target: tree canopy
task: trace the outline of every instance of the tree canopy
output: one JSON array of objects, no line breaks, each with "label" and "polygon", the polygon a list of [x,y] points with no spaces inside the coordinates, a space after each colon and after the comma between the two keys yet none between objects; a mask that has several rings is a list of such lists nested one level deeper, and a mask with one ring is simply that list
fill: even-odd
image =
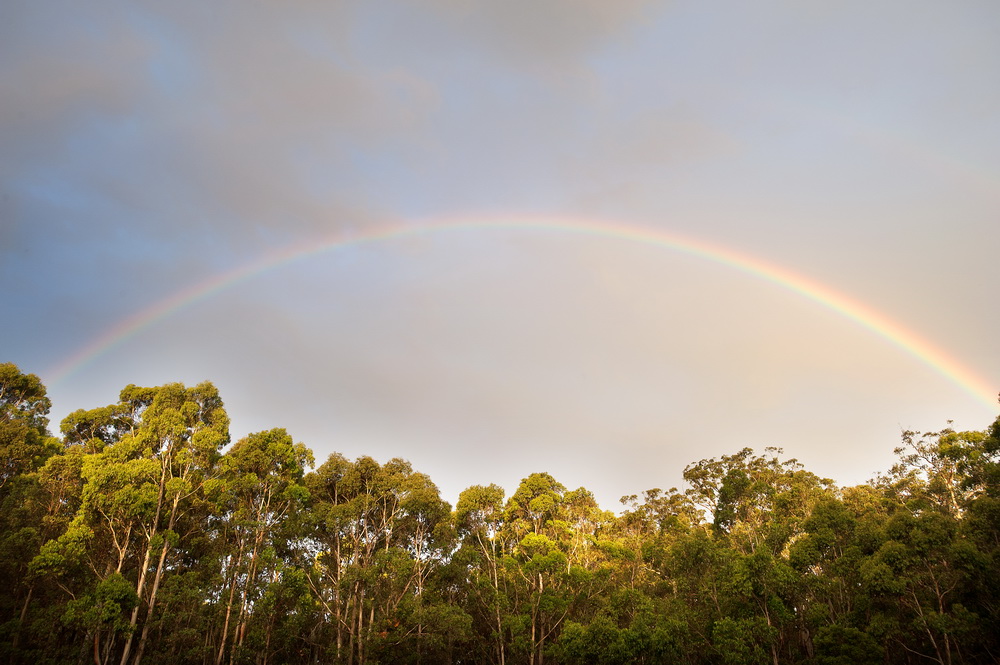
[{"label": "tree canopy", "polygon": [[224,403],[212,384],[124,387],[117,403],[73,412],[62,421],[58,438],[48,432],[49,400],[40,379],[7,362],[0,371],[0,660],[12,663],[178,664],[387,663],[534,665],[685,663],[689,665],[995,663],[1000,644],[1000,418],[981,431],[904,432],[895,465],[866,484],[844,488],[807,470],[775,448],[694,461],[684,469],[685,488],[651,489],[625,498],[619,515],[601,508],[586,488],[569,489],[548,472],[530,473],[509,496],[497,485],[468,487],[454,508],[442,499],[433,480],[404,460],[332,455],[317,464],[310,449],[281,428],[248,434],[232,443]]}]

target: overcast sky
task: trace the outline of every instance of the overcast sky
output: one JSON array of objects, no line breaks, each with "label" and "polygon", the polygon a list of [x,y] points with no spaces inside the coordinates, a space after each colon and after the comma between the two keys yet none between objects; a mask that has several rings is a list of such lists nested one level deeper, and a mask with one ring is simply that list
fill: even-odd
[{"label": "overcast sky", "polygon": [[[545,226],[546,218],[672,234],[787,270],[879,312],[1000,392],[1000,39],[1000,4],[983,1],[714,2],[633,0],[462,0],[78,2],[6,0],[0,9],[0,357],[42,377],[53,400],[53,431],[69,411],[114,403],[122,386],[210,380],[218,386],[232,418],[232,438],[279,425],[316,452],[405,458],[434,479],[450,502],[468,485],[496,482],[511,490],[531,471],[549,471],[569,487],[586,486],[611,510],[620,496],[679,484],[685,464],[749,447],[775,446],[842,484],[862,482],[889,466],[902,429],[985,428],[1000,407],[885,337],[801,294],[720,261],[614,235],[589,235]],[[265,269],[163,316],[64,373],[67,363],[155,304],[293,247],[320,247],[389,226],[418,229],[444,220],[467,225],[344,245]]]}]

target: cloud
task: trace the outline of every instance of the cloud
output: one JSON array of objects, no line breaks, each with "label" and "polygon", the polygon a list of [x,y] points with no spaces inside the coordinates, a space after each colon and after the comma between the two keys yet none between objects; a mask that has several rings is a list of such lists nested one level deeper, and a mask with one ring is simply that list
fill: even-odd
[{"label": "cloud", "polygon": [[180,16],[156,16],[170,27],[161,28],[164,56],[159,64],[164,80],[144,119],[153,154],[159,154],[168,172],[189,198],[203,206],[196,224],[209,223],[230,231],[264,230],[268,239],[314,233],[364,221],[369,203],[352,186],[352,170],[358,154],[389,141],[404,141],[420,127],[427,109],[434,104],[433,90],[425,83],[395,71],[371,70],[345,59],[343,34],[350,19],[335,2],[327,12],[310,5],[305,13],[278,11],[276,5],[260,5],[254,13],[235,5],[190,8]]},{"label": "cloud", "polygon": [[150,53],[150,45],[119,16],[109,11],[84,12],[76,3],[47,3],[43,9],[36,4],[15,2],[5,7],[3,24],[0,28],[0,83],[4,90],[4,103],[0,108],[1,135],[7,142],[21,134],[29,135],[63,125],[74,126],[80,119],[99,114],[118,114],[127,110],[135,95],[130,93],[141,86],[144,62]]},{"label": "cloud", "polygon": [[428,9],[452,25],[452,32],[480,48],[484,48],[516,67],[543,72],[550,69],[578,68],[585,65],[587,58],[609,44],[627,37],[632,30],[654,15],[665,3],[655,0],[619,0],[615,2],[600,0],[510,0],[506,2],[494,2],[490,0],[405,0],[421,9]]},{"label": "cloud", "polygon": [[33,3],[17,3],[5,8],[3,25],[0,29],[0,87],[5,93],[0,109],[0,178],[5,183],[4,210],[5,228],[37,226],[48,221],[28,214],[40,200],[50,196],[48,189],[60,179],[73,179],[77,175],[68,159],[74,141],[96,124],[115,122],[131,113],[143,92],[143,63],[149,56],[152,46],[125,22],[114,15],[91,16],[75,3],[47,3],[44,9]]},{"label": "cloud", "polygon": [[[201,250],[235,255],[396,215],[402,202],[422,198],[417,182],[423,182],[436,206],[441,183],[469,172],[470,155],[455,144],[464,133],[453,128],[460,123],[484,142],[479,168],[491,183],[491,198],[509,200],[516,191],[539,187],[520,172],[526,163],[538,164],[537,183],[561,150],[538,154],[547,141],[569,146],[577,133],[560,121],[575,102],[553,93],[524,109],[493,107],[481,90],[440,89],[447,77],[420,60],[422,52],[440,48],[449,57],[481,61],[486,87],[504,76],[491,68],[503,62],[520,71],[584,72],[590,56],[638,26],[657,5],[641,0],[618,2],[413,2],[410,6],[445,32],[424,33],[394,58],[371,57],[372,42],[387,35],[385,25],[354,2],[301,2],[129,4],[109,1],[90,6],[20,4],[11,14],[0,81],[12,94],[0,112],[0,171],[18,179],[3,210],[17,214],[17,243],[40,245],[39,229],[74,234],[85,225],[96,257],[111,247],[96,240],[111,232],[146,248],[183,249],[193,261]],[[396,176],[391,184],[380,180],[388,172]]]},{"label": "cloud", "polygon": [[[8,2],[0,31],[0,242],[7,297],[4,335],[14,351],[55,362],[150,303],[286,245],[347,229],[360,236],[373,220],[519,211],[617,219],[705,239],[788,267],[870,303],[994,372],[996,313],[986,307],[995,275],[994,173],[996,68],[987,12],[972,24],[966,7],[899,16],[896,9],[762,7],[597,0],[481,0],[108,2]],[[877,438],[851,434],[887,417],[895,428],[898,403],[929,404],[944,381],[844,325],[749,279],[661,252],[654,258],[613,244],[529,239],[484,233],[352,247],[297,279],[259,280],[167,319],[79,373],[67,409],[110,401],[124,383],[216,380],[243,430],[286,425],[311,446],[358,446],[348,453],[434,455],[437,464],[456,466],[465,449],[503,450],[510,474],[560,468],[560,457],[597,476],[609,469],[631,493],[661,482],[627,477],[750,446],[805,441],[836,447],[838,436],[860,449]],[[887,128],[930,149],[919,152],[865,145],[848,128]],[[960,186],[969,169],[926,169],[938,149],[977,166],[981,196]],[[631,450],[609,461],[602,445]],[[920,418],[932,418],[952,405],[945,400]],[[480,463],[487,483],[495,465]],[[98,383],[109,397],[94,402]]]},{"label": "cloud", "polygon": [[[435,103],[433,86],[400,69],[370,69],[350,60],[346,46],[352,18],[346,3],[254,3],[171,3],[167,5],[126,6],[110,2],[84,9],[71,3],[57,9],[23,6],[8,24],[0,82],[7,94],[0,116],[0,172],[17,183],[6,192],[17,200],[7,208],[21,210],[20,224],[59,229],[58,207],[92,211],[96,199],[107,214],[85,220],[92,233],[119,231],[139,242],[144,238],[167,244],[186,243],[189,233],[252,247],[370,220],[369,202],[352,187],[352,171],[359,154],[390,142],[407,143]],[[89,200],[85,206],[72,203],[81,196]]]},{"label": "cloud", "polygon": [[489,0],[403,0],[423,11],[432,11],[436,17],[449,23],[452,32],[477,45],[486,48],[515,66],[531,68],[571,65],[585,59],[615,41],[626,38],[633,29],[655,16],[655,12],[667,4],[659,0],[621,0],[614,2],[599,0],[510,0],[506,2],[493,2]]}]

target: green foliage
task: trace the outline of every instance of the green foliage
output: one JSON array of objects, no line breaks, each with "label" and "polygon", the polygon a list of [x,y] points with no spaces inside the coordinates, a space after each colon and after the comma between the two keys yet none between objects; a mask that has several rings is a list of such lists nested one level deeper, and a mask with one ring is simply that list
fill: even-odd
[{"label": "green foliage", "polygon": [[32,374],[23,374],[13,363],[2,363],[0,367],[0,491],[12,479],[35,470],[52,454],[58,450],[47,431],[48,421],[47,417],[51,404],[44,387],[38,377]]},{"label": "green foliage", "polygon": [[358,665],[388,663],[540,665],[677,663],[686,665],[992,663],[1000,649],[1000,432],[1000,418],[984,432],[904,433],[897,465],[868,484],[840,489],[772,449],[692,462],[684,471],[687,487],[626,496],[621,516],[602,510],[586,488],[569,489],[548,473],[528,474],[509,497],[498,485],[468,487],[452,511],[430,478],[405,461],[331,455],[316,469],[311,450],[280,428],[249,434],[229,447],[229,419],[213,385],[126,386],[116,404],[71,413],[61,424],[62,441],[49,437],[44,385],[7,363],[0,369],[0,556],[0,661],[15,663],[162,663],[223,665],[313,662]]},{"label": "green foliage", "polygon": [[77,625],[89,631],[107,631],[114,632],[131,630],[127,614],[140,603],[133,585],[117,572],[100,581],[92,591],[67,603],[63,618],[64,624]]},{"label": "green foliage", "polygon": [[816,652],[815,665],[878,665],[885,660],[884,650],[871,635],[855,628],[836,624],[823,626],[818,630],[814,641]]}]

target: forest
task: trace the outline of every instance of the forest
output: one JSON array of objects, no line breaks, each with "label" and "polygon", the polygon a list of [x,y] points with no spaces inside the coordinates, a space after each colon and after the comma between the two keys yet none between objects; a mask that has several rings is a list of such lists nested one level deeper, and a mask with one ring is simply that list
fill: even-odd
[{"label": "forest", "polygon": [[179,664],[213,665],[304,663],[363,665],[398,663],[507,665],[650,664],[975,664],[1000,662],[1000,418],[981,431],[903,432],[893,466],[860,486],[840,487],[770,447],[691,462],[683,471],[684,487],[626,496],[618,514],[601,508],[586,488],[569,489],[547,472],[531,473],[510,496],[498,485],[468,487],[453,507],[442,499],[432,479],[404,460],[332,455],[321,461],[283,429],[258,432],[232,442],[224,403],[213,384],[124,387],[116,404],[70,413],[52,434],[45,385],[9,362],[0,366],[0,661],[12,663]]}]

